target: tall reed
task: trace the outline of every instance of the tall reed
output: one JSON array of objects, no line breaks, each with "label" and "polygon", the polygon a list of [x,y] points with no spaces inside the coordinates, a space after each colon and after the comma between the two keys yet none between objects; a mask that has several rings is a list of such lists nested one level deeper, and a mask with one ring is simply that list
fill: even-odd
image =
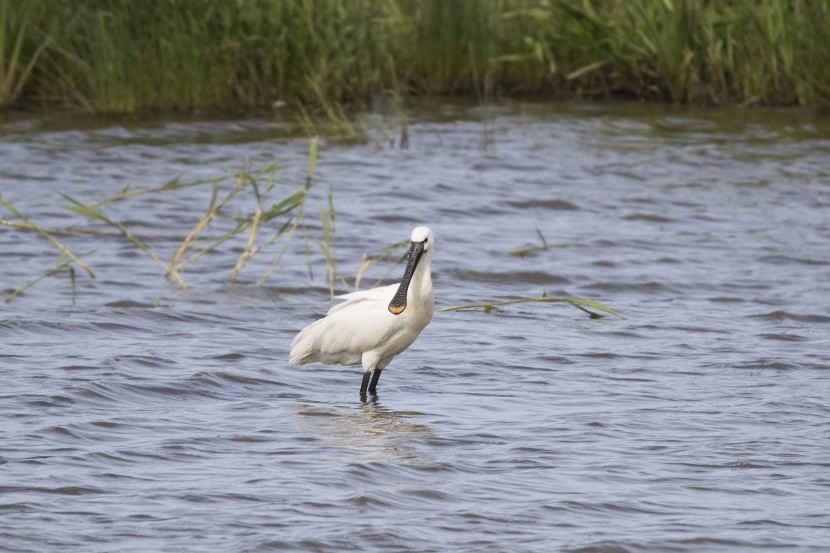
[{"label": "tall reed", "polygon": [[433,94],[465,94],[487,99],[522,94],[593,97],[617,95],[682,102],[820,106],[830,104],[830,43],[825,36],[830,24],[830,2],[798,0],[351,0],[141,0],[87,0],[67,3],[48,0],[0,0],[0,103],[22,105],[41,102],[73,106],[96,113],[132,113],[159,110],[251,110],[286,105],[310,113],[319,110],[328,117],[341,112],[337,106],[368,108],[378,95]]},{"label": "tall reed", "polygon": [[17,2],[10,0],[0,0],[0,107],[11,105],[31,86],[31,76],[42,55],[50,42],[49,31],[54,22],[45,21],[46,12],[43,5]]}]

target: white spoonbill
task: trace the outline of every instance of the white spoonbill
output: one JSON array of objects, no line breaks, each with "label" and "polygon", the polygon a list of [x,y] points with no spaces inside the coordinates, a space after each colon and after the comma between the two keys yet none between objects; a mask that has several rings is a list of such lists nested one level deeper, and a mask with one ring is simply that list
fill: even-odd
[{"label": "white spoonbill", "polygon": [[396,355],[408,348],[432,319],[434,308],[434,297],[430,269],[435,243],[432,231],[426,225],[413,229],[407,265],[400,284],[351,293],[337,297],[345,301],[332,307],[324,318],[317,320],[298,333],[291,343],[290,363],[301,364],[317,361],[327,364],[362,365],[364,373],[359,395],[365,397],[367,390],[374,394],[382,371]]}]

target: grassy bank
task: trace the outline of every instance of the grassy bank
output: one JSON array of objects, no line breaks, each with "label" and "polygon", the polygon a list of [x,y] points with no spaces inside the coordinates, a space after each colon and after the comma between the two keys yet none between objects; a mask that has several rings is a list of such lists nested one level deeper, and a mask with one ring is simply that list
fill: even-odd
[{"label": "grassy bank", "polygon": [[47,0],[0,0],[0,107],[68,107],[95,113],[138,113],[150,111],[246,111],[286,104],[291,108],[316,109],[337,104],[366,108],[377,94],[463,94],[489,99],[523,94],[562,97],[596,97],[621,96],[689,103],[830,106],[830,2],[797,0],[297,0],[80,0],[71,3]]}]

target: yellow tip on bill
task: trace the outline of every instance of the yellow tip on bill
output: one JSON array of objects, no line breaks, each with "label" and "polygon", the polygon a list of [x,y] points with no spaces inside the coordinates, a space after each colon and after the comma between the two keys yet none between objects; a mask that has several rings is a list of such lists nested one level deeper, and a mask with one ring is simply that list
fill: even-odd
[{"label": "yellow tip on bill", "polygon": [[392,314],[397,315],[401,314],[405,309],[406,308],[406,304],[398,306],[389,304],[388,309]]}]

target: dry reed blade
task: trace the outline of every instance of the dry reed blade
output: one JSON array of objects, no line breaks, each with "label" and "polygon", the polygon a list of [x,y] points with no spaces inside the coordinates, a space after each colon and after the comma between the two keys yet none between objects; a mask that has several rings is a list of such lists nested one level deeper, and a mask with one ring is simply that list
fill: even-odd
[{"label": "dry reed blade", "polygon": [[59,273],[64,269],[69,270],[74,294],[75,279],[74,268],[72,264],[75,260],[64,260],[64,255],[68,255],[68,250],[62,249],[58,256],[55,267],[46,271],[4,297],[4,303],[8,303],[14,298],[44,279]]},{"label": "dry reed blade", "polygon": [[[246,183],[251,183],[258,198],[258,206],[253,217],[241,220],[234,229],[212,240],[209,244],[177,266],[179,270],[233,237],[250,228],[249,236],[246,249],[240,257],[235,266],[231,276],[231,281],[235,282],[240,270],[252,256],[263,248],[271,244],[282,234],[289,224],[290,220],[285,223],[273,238],[262,247],[255,247],[253,243],[257,233],[262,225],[299,207],[301,210],[307,195],[305,190],[298,191],[272,206],[267,211],[263,207],[269,193],[275,185],[272,175],[263,193],[260,193],[256,181],[251,175],[262,175],[262,170],[251,174],[247,170],[239,175],[234,187],[219,203],[215,203],[215,193],[208,211],[185,240],[177,253],[175,260],[178,261],[199,232],[216,216],[219,210],[243,188]],[[273,172],[276,168],[275,164],[268,167]],[[264,283],[263,279],[260,284]]]},{"label": "dry reed blade", "polygon": [[553,248],[558,248],[581,247],[583,244],[576,242],[570,242],[555,244],[549,244],[541,231],[537,226],[535,230],[540,239],[542,245],[538,246],[531,246],[523,248],[520,248],[508,251],[509,256],[524,257],[533,253],[549,250]]},{"label": "dry reed blade", "polygon": [[[287,237],[280,251],[262,278],[259,282],[259,287],[264,286],[265,283],[275,270],[286,251],[292,240],[295,232],[303,217],[302,212],[303,208],[301,205],[299,213],[294,217],[294,221]],[[277,233],[270,243],[277,239],[283,232],[285,225]]]},{"label": "dry reed blade", "polygon": [[336,279],[336,251],[334,243],[334,223],[335,215],[331,188],[328,197],[328,208],[321,208],[321,222],[323,237],[318,241],[318,245],[326,260],[326,275],[329,286],[330,294],[330,298],[333,302],[334,296],[334,282]]},{"label": "dry reed blade", "polygon": [[[397,250],[405,248],[411,243],[407,240],[386,246],[382,252],[375,255],[371,255],[367,253],[363,254],[358,272],[355,278],[355,291],[359,291],[359,286],[366,271],[373,265],[386,259]],[[407,258],[409,252],[406,252],[389,266],[384,274],[374,282],[372,288],[376,287],[383,282],[386,277],[399,265]]]},{"label": "dry reed blade", "polygon": [[184,182],[181,181],[181,175],[178,175],[160,186],[133,189],[130,181],[123,191],[115,195],[103,199],[88,205],[92,208],[97,208],[109,203],[142,195],[159,192],[177,190],[211,183],[215,184],[230,177],[248,179],[273,170],[277,167],[274,163],[265,166],[254,173],[249,173],[247,157],[246,159],[246,166],[241,172],[228,174],[223,176],[200,179]]},{"label": "dry reed blade", "polygon": [[[65,233],[70,234],[106,235],[112,234],[108,231],[97,229],[80,229],[72,227],[61,229],[53,229],[42,227],[51,234]],[[34,226],[28,223],[21,223],[4,219],[0,219],[0,225],[2,225],[23,230],[37,230]]]},{"label": "dry reed blade", "polygon": [[90,204],[89,207],[95,209],[107,204],[113,202],[141,195],[190,187],[215,182],[215,178],[198,180],[189,182],[180,182],[181,175],[179,175],[160,186],[135,189],[130,188],[132,183],[129,183],[122,192]]},{"label": "dry reed blade", "polygon": [[256,210],[251,224],[251,228],[245,250],[239,258],[231,274],[231,282],[235,284],[239,272],[248,260],[256,253],[256,249],[254,245],[254,241],[257,233],[262,215],[262,209],[261,204]]},{"label": "dry reed blade", "polygon": [[63,261],[60,265],[45,272],[9,294],[4,299],[4,303],[8,303],[15,297],[44,279],[56,274],[65,268],[71,266],[71,261]]},{"label": "dry reed blade", "polygon": [[516,257],[524,257],[537,252],[545,251],[556,248],[564,248],[583,247],[583,244],[579,242],[564,242],[555,244],[536,246],[531,246],[523,248],[520,248],[508,251],[508,255]]},{"label": "dry reed blade", "polygon": [[248,226],[248,220],[240,221],[235,228],[218,237],[211,240],[209,244],[180,263],[176,268],[176,270],[180,270],[216,248],[223,243],[229,240],[245,230]]},{"label": "dry reed blade", "polygon": [[[209,244],[178,265],[177,269],[181,269],[193,262],[202,256],[208,253],[223,243],[249,228],[253,220],[251,219],[244,219],[239,221],[236,227],[220,236],[211,240]],[[270,219],[271,210],[262,214],[263,221]]]},{"label": "dry reed blade", "polygon": [[[175,253],[169,264],[170,267],[175,267],[179,260],[184,254],[190,246],[190,245],[198,234],[211,220],[215,214],[214,208],[217,189],[215,184],[213,195],[207,211],[185,238],[180,246]],[[165,279],[169,275],[169,271],[165,275]]]},{"label": "dry reed blade", "polygon": [[250,159],[246,157],[243,163],[243,168],[237,175],[233,186],[221,201],[217,205],[216,200],[218,193],[218,185],[214,180],[214,188],[210,203],[207,211],[185,238],[171,260],[169,266],[178,270],[182,268],[187,262],[177,266],[177,264],[181,258],[187,251],[197,235],[201,232],[226,204],[242,189],[247,182],[250,162]]},{"label": "dry reed blade", "polygon": [[[309,191],[312,186],[317,164],[318,154],[319,137],[315,136],[310,139],[308,158],[308,170],[305,182],[305,190]],[[311,249],[309,245],[308,230],[305,223],[304,208],[300,210],[302,215],[301,220],[303,235],[303,240],[306,256],[306,260],[309,278],[313,280],[313,275],[311,257]]]},{"label": "dry reed blade", "polygon": [[69,250],[69,248],[55,238],[43,227],[36,224],[29,218],[23,214],[11,203],[0,195],[0,202],[21,219],[37,231],[68,256],[92,278],[96,277],[93,272],[86,263],[85,263]]},{"label": "dry reed blade", "polygon": [[369,259],[368,253],[364,252],[362,256],[359,268],[355,278],[354,288],[355,292],[360,290],[360,284],[363,276],[366,270],[373,265],[378,262],[382,258],[374,257]]},{"label": "dry reed blade", "polygon": [[88,217],[100,220],[118,229],[123,236],[134,243],[137,247],[143,251],[154,261],[163,267],[176,281],[182,289],[186,289],[187,287],[179,272],[159,258],[156,254],[133,233],[125,226],[121,223],[112,219],[105,214],[86,205],[65,194],[61,193],[59,194],[72,204],[64,207]]},{"label": "dry reed blade", "polygon": [[538,251],[544,251],[550,248],[543,234],[537,225],[535,228],[536,232],[540,239],[542,244],[541,246],[532,246],[524,248],[516,249],[509,251],[507,255],[522,257]]},{"label": "dry reed blade", "polygon": [[265,285],[266,281],[270,278],[284,255],[294,236],[296,230],[301,223],[303,224],[304,239],[310,272],[310,254],[305,223],[305,202],[312,184],[316,167],[318,147],[318,138],[314,137],[310,140],[308,156],[308,170],[305,180],[304,188],[296,192],[271,208],[263,214],[263,220],[268,221],[296,209],[298,214],[293,218],[293,224],[288,221],[280,227],[272,238],[266,243],[264,247],[271,245],[283,234],[291,223],[291,228],[282,247],[258,283],[260,287]]}]

